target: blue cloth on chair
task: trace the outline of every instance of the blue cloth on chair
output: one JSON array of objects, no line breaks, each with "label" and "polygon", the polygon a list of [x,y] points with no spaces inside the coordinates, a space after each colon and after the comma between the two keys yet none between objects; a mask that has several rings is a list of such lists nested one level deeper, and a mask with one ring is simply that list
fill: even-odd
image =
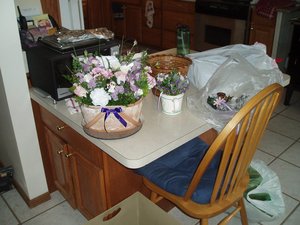
[{"label": "blue cloth on chair", "polygon": [[[193,176],[195,171],[205,154],[209,146],[203,141],[197,137],[184,144],[172,151],[149,164],[137,170],[137,172],[155,184],[169,192],[180,196],[184,195]],[[209,202],[216,176],[221,154],[220,152],[215,157],[207,169],[195,192],[193,194],[192,199],[196,202],[204,204]]]}]

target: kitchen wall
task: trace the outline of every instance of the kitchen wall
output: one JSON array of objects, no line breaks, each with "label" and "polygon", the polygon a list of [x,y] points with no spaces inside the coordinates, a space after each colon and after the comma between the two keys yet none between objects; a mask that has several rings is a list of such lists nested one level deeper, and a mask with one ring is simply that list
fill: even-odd
[{"label": "kitchen wall", "polygon": [[0,25],[1,29],[0,42],[0,121],[0,160],[5,166],[12,165],[15,170],[15,179],[30,200],[42,195],[48,191],[37,137],[32,110],[31,105],[24,65],[16,18],[15,6],[14,1],[0,1]]}]

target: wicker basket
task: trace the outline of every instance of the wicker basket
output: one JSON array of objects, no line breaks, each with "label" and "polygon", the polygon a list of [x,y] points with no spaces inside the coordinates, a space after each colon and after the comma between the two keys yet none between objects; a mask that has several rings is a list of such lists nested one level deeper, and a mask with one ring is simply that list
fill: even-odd
[{"label": "wicker basket", "polygon": [[[157,74],[162,73],[167,73],[171,72],[175,69],[180,72],[183,76],[186,76],[188,72],[189,67],[192,63],[192,59],[183,56],[167,54],[156,54],[158,55],[149,56],[147,63],[151,67],[152,71],[152,76],[156,77]],[[160,91],[159,91],[154,87],[152,91],[154,95],[158,96],[160,95]]]},{"label": "wicker basket", "polygon": [[188,71],[189,66],[192,64],[192,60],[189,58],[183,56],[171,55],[159,54],[157,55],[149,56],[148,60],[148,64],[152,69],[152,75],[155,76],[159,73],[168,73],[175,69],[179,71],[182,75],[186,75]]}]

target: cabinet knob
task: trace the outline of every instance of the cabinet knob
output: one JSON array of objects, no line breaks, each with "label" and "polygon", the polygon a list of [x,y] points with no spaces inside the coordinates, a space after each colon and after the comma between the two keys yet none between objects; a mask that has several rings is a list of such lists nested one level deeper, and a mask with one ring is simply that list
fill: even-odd
[{"label": "cabinet knob", "polygon": [[63,153],[63,150],[57,150],[57,154],[59,154],[59,155]]},{"label": "cabinet knob", "polygon": [[62,126],[58,125],[57,124],[56,128],[59,132],[60,131],[64,129],[66,127],[62,125],[60,125]]},{"label": "cabinet knob", "polygon": [[72,153],[69,153],[64,155],[66,156],[64,157],[68,158],[72,156]]}]

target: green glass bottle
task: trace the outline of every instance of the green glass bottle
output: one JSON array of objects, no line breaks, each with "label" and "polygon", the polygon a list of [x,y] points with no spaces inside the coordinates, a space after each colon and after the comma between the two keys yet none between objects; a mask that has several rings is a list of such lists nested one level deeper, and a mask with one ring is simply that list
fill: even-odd
[{"label": "green glass bottle", "polygon": [[183,56],[190,53],[190,31],[188,26],[186,25],[180,25],[178,26],[177,27],[177,55],[183,55]]}]

